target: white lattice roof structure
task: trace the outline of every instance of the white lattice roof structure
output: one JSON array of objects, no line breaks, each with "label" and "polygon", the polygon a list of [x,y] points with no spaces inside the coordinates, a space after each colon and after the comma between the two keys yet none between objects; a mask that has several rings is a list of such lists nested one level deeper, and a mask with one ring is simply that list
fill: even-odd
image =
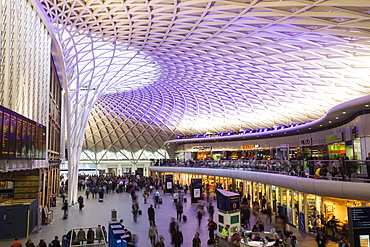
[{"label": "white lattice roof structure", "polygon": [[73,145],[89,152],[116,153],[135,159],[151,157],[151,153],[160,151],[164,141],[174,138],[176,134],[187,134],[229,131],[237,131],[316,120],[334,106],[370,93],[370,0],[227,0],[223,1],[177,0],[39,0],[54,26],[63,49],[66,64],[71,107],[70,115]]}]

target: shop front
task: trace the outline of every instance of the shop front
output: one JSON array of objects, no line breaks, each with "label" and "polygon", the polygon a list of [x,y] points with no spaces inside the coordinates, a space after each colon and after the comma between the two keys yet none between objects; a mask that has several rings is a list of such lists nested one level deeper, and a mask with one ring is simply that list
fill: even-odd
[{"label": "shop front", "polygon": [[346,225],[348,225],[348,218],[347,207],[359,207],[366,206],[366,202],[358,201],[354,200],[350,200],[326,197],[323,201],[323,216],[325,221],[328,226],[325,233],[329,236],[332,236],[332,232],[329,228],[328,222],[335,216],[335,221],[336,223],[332,226],[330,226],[334,228],[334,238],[339,240],[342,234],[349,234],[346,231]]}]

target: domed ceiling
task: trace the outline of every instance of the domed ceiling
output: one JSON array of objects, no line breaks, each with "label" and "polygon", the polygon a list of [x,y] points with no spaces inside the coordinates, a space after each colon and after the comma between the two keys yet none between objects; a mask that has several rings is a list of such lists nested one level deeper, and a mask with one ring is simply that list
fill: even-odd
[{"label": "domed ceiling", "polygon": [[321,117],[334,106],[370,93],[370,0],[236,0],[219,1],[177,0],[40,0],[58,35],[63,49],[69,81],[72,120],[77,126],[76,117],[89,105],[87,127],[84,133],[83,149],[95,152],[106,150],[126,155],[127,151],[137,158],[147,158],[160,149],[165,141],[175,138],[176,134],[199,134],[210,132],[236,131],[311,121]]}]

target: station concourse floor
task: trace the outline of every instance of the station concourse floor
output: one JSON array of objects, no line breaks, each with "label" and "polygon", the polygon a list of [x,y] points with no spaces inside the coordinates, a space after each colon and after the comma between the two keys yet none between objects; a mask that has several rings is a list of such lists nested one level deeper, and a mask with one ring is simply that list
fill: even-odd
[{"label": "station concourse floor", "polygon": [[[92,199],[91,194],[89,199],[84,198],[84,203],[85,207],[80,212],[78,205],[70,206],[68,219],[62,220],[61,200],[58,199],[56,207],[52,208],[54,219],[52,224],[42,226],[40,233],[31,233],[29,237],[33,240],[34,244],[37,245],[40,239],[45,239],[46,244],[50,243],[56,235],[61,239],[70,229],[82,227],[95,227],[99,224],[108,228],[108,222],[111,218],[111,209],[117,210],[117,220],[123,219],[125,227],[134,234],[137,234],[138,238],[137,247],[150,247],[150,242],[148,236],[149,223],[147,215],[147,209],[153,201],[152,196],[148,197],[147,204],[143,204],[142,192],[139,190],[138,195],[140,209],[142,210],[143,214],[139,216],[137,222],[134,222],[131,211],[132,200],[129,193],[115,193],[106,195],[103,202],[98,202],[98,198]],[[184,240],[183,247],[191,247],[194,235],[198,230],[202,242],[202,246],[207,246],[208,234],[207,225],[208,213],[205,212],[199,228],[196,216],[197,205],[190,204],[190,195],[186,194],[187,203],[184,203],[184,215],[188,216],[187,222],[179,222],[180,231],[183,231]],[[176,209],[172,201],[170,194],[164,194],[160,191],[163,203],[160,207],[155,209],[155,219],[159,235],[163,235],[165,239],[165,246],[171,247],[170,240],[169,227],[170,217],[176,218]],[[315,234],[310,234],[302,233],[295,228],[291,227],[298,239],[300,247],[316,247]],[[14,239],[0,240],[0,247],[10,247]],[[273,226],[265,222],[265,231],[269,231]],[[332,247],[337,246],[337,243],[329,241],[327,247]],[[25,246],[27,238],[20,238],[20,242]],[[217,214],[216,202],[214,202],[215,211],[214,218],[216,218]],[[251,223],[256,222],[253,214],[251,217]],[[261,216],[265,219],[264,215]]]}]

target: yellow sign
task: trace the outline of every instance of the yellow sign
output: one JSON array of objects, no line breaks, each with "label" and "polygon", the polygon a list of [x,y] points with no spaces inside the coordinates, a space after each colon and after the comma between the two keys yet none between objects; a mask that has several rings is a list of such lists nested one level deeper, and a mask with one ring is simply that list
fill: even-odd
[{"label": "yellow sign", "polygon": [[258,148],[258,145],[244,145],[240,146],[240,149],[251,149]]}]

